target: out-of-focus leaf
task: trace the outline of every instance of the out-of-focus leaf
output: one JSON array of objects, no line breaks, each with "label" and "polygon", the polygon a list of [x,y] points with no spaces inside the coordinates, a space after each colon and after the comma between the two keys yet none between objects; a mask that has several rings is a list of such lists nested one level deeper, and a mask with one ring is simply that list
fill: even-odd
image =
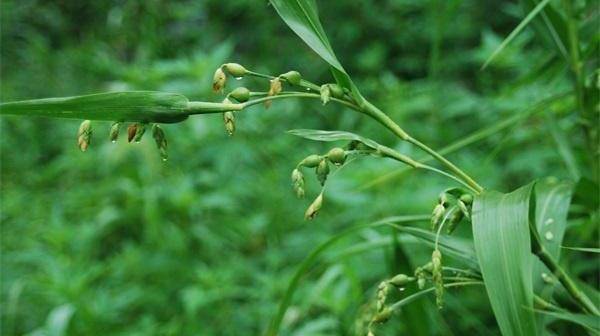
[{"label": "out-of-focus leaf", "polygon": [[343,141],[341,140],[350,141],[358,141],[376,150],[380,145],[372,140],[353,133],[342,131],[326,131],[320,130],[298,129],[288,131],[288,133],[304,138],[312,140],[321,141]]},{"label": "out-of-focus leaf", "polygon": [[596,211],[600,206],[600,189],[597,183],[583,176],[577,183],[575,187],[575,191],[573,197],[574,203],[583,204],[588,210],[592,211]]},{"label": "out-of-focus leaf", "polygon": [[595,335],[600,335],[600,317],[592,315],[581,314],[577,314],[565,312],[559,312],[539,310],[533,310],[537,313],[543,314],[554,318],[562,320],[571,322],[582,326],[589,330],[589,331]]},{"label": "out-of-focus leaf", "polygon": [[47,320],[46,324],[47,336],[61,336],[66,335],[67,329],[70,321],[76,309],[70,304],[64,304],[53,309],[50,313]]},{"label": "out-of-focus leaf", "polygon": [[481,69],[485,69],[494,58],[501,53],[504,48],[527,26],[536,16],[551,0],[543,0],[534,7],[533,9],[502,42],[493,52],[487,59],[482,66]]},{"label": "out-of-focus leaf", "polygon": [[[553,8],[551,4],[544,7],[541,13],[533,22],[536,28],[536,29],[543,39],[554,45],[560,55],[562,55],[565,59],[569,59],[567,46],[568,36],[566,24],[565,20],[558,11]],[[538,0],[520,0],[525,12],[530,12],[539,5]]]},{"label": "out-of-focus leaf", "polygon": [[518,335],[527,336],[536,334],[536,326],[534,316],[531,310],[533,306],[532,261],[531,246],[529,230],[529,208],[532,186],[531,184],[506,195],[495,191],[485,191],[480,195],[476,197],[473,206],[473,232],[476,252],[490,302],[502,334],[506,336]]},{"label": "out-of-focus leaf", "polygon": [[320,21],[315,0],[270,0],[270,2],[284,21],[306,44],[330,65],[334,76],[340,85],[351,91],[355,100],[361,103],[362,97],[358,90],[343,67],[337,59]]}]

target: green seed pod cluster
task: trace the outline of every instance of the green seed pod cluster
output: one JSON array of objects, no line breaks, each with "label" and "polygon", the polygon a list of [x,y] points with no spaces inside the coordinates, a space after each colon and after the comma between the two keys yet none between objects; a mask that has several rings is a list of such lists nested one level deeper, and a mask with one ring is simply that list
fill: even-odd
[{"label": "green seed pod cluster", "polygon": [[320,97],[323,105],[326,105],[330,100],[331,95],[331,91],[329,85],[327,84],[325,84],[320,87]]},{"label": "green seed pod cluster", "polygon": [[326,155],[330,162],[337,166],[341,165],[345,162],[346,158],[346,153],[342,148],[336,147],[330,150]]},{"label": "green seed pod cluster", "polygon": [[120,125],[122,123],[118,122],[114,122],[111,126],[109,136],[110,141],[114,143],[117,141],[119,135]]},{"label": "green seed pod cluster", "polygon": [[388,282],[386,281],[382,281],[379,285],[377,291],[377,312],[382,312],[385,308],[385,302],[386,302],[390,287]]},{"label": "green seed pod cluster", "polygon": [[311,168],[317,167],[322,160],[322,156],[316,154],[312,154],[303,159],[299,164],[299,165],[304,167]]},{"label": "green seed pod cluster", "polygon": [[464,215],[463,210],[462,212],[460,208],[453,208],[453,211],[450,215],[450,217],[448,221],[447,232],[449,234],[453,233],[456,228],[460,222],[461,222],[464,217]]},{"label": "green seed pod cluster", "polygon": [[250,96],[250,92],[247,88],[243,87],[239,87],[235,89],[228,95],[237,101],[241,103],[243,103],[249,100]]},{"label": "green seed pod cluster", "polygon": [[305,219],[308,220],[312,220],[317,215],[319,210],[321,209],[323,201],[323,192],[321,192],[317,197],[311,204],[307,209],[305,213]]},{"label": "green seed pod cluster", "polygon": [[327,160],[323,158],[319,163],[316,168],[315,171],[318,179],[321,185],[324,186],[330,171],[329,165]]},{"label": "green seed pod cluster", "polygon": [[437,249],[435,249],[432,254],[432,260],[431,262],[433,267],[432,272],[432,279],[435,285],[436,304],[440,310],[443,306],[443,297],[444,289],[443,285],[442,264],[442,257],[441,252]]},{"label": "green seed pod cluster", "polygon": [[375,324],[381,324],[387,322],[391,317],[393,311],[388,307],[386,307],[381,311],[379,312],[373,317],[371,322]]},{"label": "green seed pod cluster", "polygon": [[304,187],[305,182],[304,179],[303,173],[297,168],[295,169],[294,169],[291,176],[293,188],[295,193],[298,198],[303,198],[305,194]]},{"label": "green seed pod cluster", "polygon": [[420,290],[421,290],[425,287],[427,274],[432,272],[432,264],[430,261],[429,263],[423,266],[415,268],[414,275],[416,277],[417,281],[417,285]]},{"label": "green seed pod cluster", "polygon": [[279,76],[279,77],[284,79],[289,83],[296,86],[300,85],[302,78],[301,74],[297,71],[289,71]]},{"label": "green seed pod cluster", "polygon": [[241,65],[237,63],[227,63],[222,66],[222,67],[227,73],[237,78],[240,78],[246,75],[248,71]]},{"label": "green seed pod cluster", "polygon": [[84,120],[80,125],[79,129],[78,130],[77,137],[78,147],[79,147],[81,151],[85,152],[89,146],[91,140],[92,130],[91,121],[89,120]]},{"label": "green seed pod cluster", "polygon": [[213,90],[215,93],[222,92],[225,86],[226,82],[226,75],[221,66],[215,72],[213,78],[212,86]]},{"label": "green seed pod cluster", "polygon": [[[270,87],[267,96],[275,96],[279,94],[282,90],[282,86],[281,82],[279,78],[275,78],[270,81]],[[269,108],[271,106],[272,102],[271,100],[266,100],[264,103],[265,108]]]},{"label": "green seed pod cluster", "polygon": [[137,143],[141,142],[142,138],[145,133],[146,129],[146,124],[144,123],[140,123],[137,127],[134,139],[135,142]]},{"label": "green seed pod cluster", "polygon": [[153,124],[152,129],[152,135],[155,141],[160,154],[163,161],[166,161],[168,157],[167,148],[167,142],[165,134],[162,128],[157,124]]}]

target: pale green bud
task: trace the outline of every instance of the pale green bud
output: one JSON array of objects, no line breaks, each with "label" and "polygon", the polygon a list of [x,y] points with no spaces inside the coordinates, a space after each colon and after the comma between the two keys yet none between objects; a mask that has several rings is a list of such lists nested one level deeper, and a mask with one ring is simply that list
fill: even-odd
[{"label": "pale green bud", "polygon": [[241,65],[237,63],[227,63],[223,65],[223,68],[231,75],[237,78],[240,78],[247,74],[248,71]]},{"label": "pale green bud", "polygon": [[459,209],[455,209],[450,216],[448,225],[447,229],[447,233],[450,234],[454,231],[463,218],[464,216],[463,212]]},{"label": "pale green bud", "polygon": [[290,71],[278,76],[285,79],[289,83],[293,85],[300,85],[301,81],[302,78],[300,73],[297,71]]},{"label": "pale green bud", "polygon": [[118,138],[120,127],[121,122],[114,122],[111,127],[109,135],[109,138],[112,143],[116,142]]},{"label": "pale green bud", "polygon": [[221,92],[225,86],[226,82],[226,75],[220,66],[214,73],[212,87],[214,92]]},{"label": "pale green bud", "polygon": [[328,84],[327,84],[320,86],[320,97],[323,105],[326,105],[329,101],[331,96],[331,92]]},{"label": "pale green bud", "polygon": [[327,160],[323,158],[316,168],[316,174],[319,181],[320,181],[321,185],[324,185],[326,181],[328,175],[330,171],[329,165]]},{"label": "pale green bud", "polygon": [[426,282],[426,278],[422,275],[418,278],[417,283],[417,285],[420,290],[424,289]]},{"label": "pale green bud", "polygon": [[327,153],[327,157],[333,164],[337,166],[342,165],[345,161],[346,157],[346,153],[342,148],[336,147],[334,148],[333,148]]},{"label": "pale green bud", "polygon": [[415,280],[413,279],[415,278],[410,277],[405,274],[398,274],[391,279],[390,278],[389,283],[395,286],[400,287],[405,285]]},{"label": "pale green bud", "polygon": [[299,164],[300,165],[309,168],[317,167],[322,160],[322,156],[315,154],[311,155],[310,155],[303,159]]},{"label": "pale green bud", "polygon": [[331,96],[336,98],[340,99],[344,97],[344,92],[342,88],[337,84],[329,84],[330,92],[331,92]]},{"label": "pale green bud", "polygon": [[229,136],[233,135],[235,131],[235,118],[233,112],[229,111],[227,111],[223,113],[223,117],[226,130]]},{"label": "pale green bud", "polygon": [[250,92],[247,88],[243,87],[239,87],[235,89],[228,95],[233,98],[237,101],[241,103],[248,101],[250,97]]},{"label": "pale green bud", "polygon": [[305,219],[307,220],[311,220],[317,215],[319,210],[321,209],[323,201],[323,193],[321,192],[313,202],[307,209],[305,213]]},{"label": "pale green bud", "polygon": [[445,212],[445,207],[441,204],[437,204],[434,208],[431,217],[432,232],[436,230]]},{"label": "pale green bud", "polygon": [[467,205],[471,205],[473,201],[473,196],[470,194],[462,194],[460,197],[460,201]]},{"label": "pale green bud", "polygon": [[81,151],[85,152],[89,146],[91,140],[92,130],[91,121],[89,120],[84,120],[80,125],[77,135],[78,147],[79,147]]}]

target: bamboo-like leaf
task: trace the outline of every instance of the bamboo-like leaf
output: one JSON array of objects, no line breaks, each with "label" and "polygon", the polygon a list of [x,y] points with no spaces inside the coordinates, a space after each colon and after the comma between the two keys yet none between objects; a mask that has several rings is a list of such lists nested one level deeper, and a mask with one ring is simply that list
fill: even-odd
[{"label": "bamboo-like leaf", "polygon": [[493,52],[487,59],[484,63],[481,68],[482,70],[486,68],[496,56],[498,56],[511,41],[532,21],[536,16],[551,0],[544,0],[539,3],[533,9],[502,42]]},{"label": "bamboo-like leaf", "polygon": [[183,95],[171,93],[148,91],[129,91],[127,92],[112,92],[70,97],[39,99],[4,103],[0,104],[0,115],[10,114],[14,115],[41,116],[60,118],[67,118],[97,120],[118,121],[147,122],[173,123],[185,120],[188,115],[185,111],[189,100]]},{"label": "bamboo-like leaf", "polygon": [[358,141],[373,149],[377,149],[380,145],[372,140],[353,133],[342,131],[327,131],[321,130],[301,129],[289,130],[288,133],[304,138],[311,140],[331,142],[332,141]]},{"label": "bamboo-like leaf", "polygon": [[[571,183],[565,182],[557,182],[550,179],[545,179],[536,183],[535,188],[535,201],[536,199],[535,222],[543,247],[558,261],[560,254],[560,248],[567,225],[567,218],[573,187]],[[533,275],[534,291],[541,292],[545,284],[542,277],[542,273],[551,274],[541,261],[535,259],[533,271]],[[548,297],[551,293],[542,292],[542,297]]]},{"label": "bamboo-like leaf", "polygon": [[532,262],[531,245],[529,230],[530,200],[533,185],[528,185],[508,194],[504,194],[493,191],[485,191],[475,199],[473,206],[473,232],[476,252],[490,302],[501,331],[503,335],[508,336],[518,335],[527,336],[536,334],[536,328],[534,316],[531,310],[533,306]]},{"label": "bamboo-like leaf", "polygon": [[363,98],[345,70],[336,57],[319,19],[317,7],[315,0],[270,0],[270,2],[284,21],[306,44],[330,65],[334,76],[339,84],[351,91],[354,99],[361,103]]}]

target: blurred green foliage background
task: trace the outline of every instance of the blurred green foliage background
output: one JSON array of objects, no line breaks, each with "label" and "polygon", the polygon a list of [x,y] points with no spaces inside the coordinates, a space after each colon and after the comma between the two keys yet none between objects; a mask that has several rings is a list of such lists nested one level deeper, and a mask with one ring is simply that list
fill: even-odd
[{"label": "blurred green foliage background", "polygon": [[[220,115],[196,116],[183,123],[164,126],[169,142],[170,160],[162,163],[150,136],[138,144],[108,142],[109,123],[95,123],[91,148],[84,154],[77,149],[75,136],[79,121],[9,117],[0,118],[1,206],[1,333],[5,335],[256,335],[264,331],[297,265],[315,246],[343,228],[393,215],[430,213],[439,192],[452,183],[427,173],[398,173],[399,163],[377,159],[359,159],[332,178],[321,215],[314,221],[304,222],[302,213],[319,190],[314,178],[308,177],[308,198],[297,201],[291,190],[289,176],[296,163],[309,154],[326,152],[331,146],[286,135],[285,130],[300,128],[353,131],[419,158],[421,153],[400,142],[366,117],[312,101],[276,101],[268,111],[259,106],[238,115],[236,136],[226,136]],[[210,91],[213,71],[222,63],[232,61],[258,71],[275,74],[295,69],[316,83],[332,82],[327,66],[286,27],[266,1],[6,0],[1,2],[1,101],[84,94],[114,90],[156,90],[182,93],[194,100],[220,101],[222,97]],[[438,0],[364,0],[356,1],[319,1],[321,18],[336,52],[363,93],[418,139],[438,149],[496,122],[527,111],[535,102],[568,89],[571,84],[564,67],[546,67],[549,53],[529,28],[484,72],[478,68],[524,15],[521,7],[510,1]],[[339,252],[356,243],[389,237],[390,230],[369,231],[336,245],[329,260],[307,276],[284,321],[284,335],[351,335],[379,280],[427,260],[432,250],[407,237],[398,249],[389,243],[350,257]],[[576,167],[585,167],[581,133],[571,109],[556,111],[546,111],[449,156],[487,187],[506,191],[540,177],[574,178],[587,172],[570,170],[557,144],[566,139]],[[483,288],[448,291],[447,308],[438,313],[430,297],[419,301],[393,320],[381,333],[420,335],[499,334]],[[591,236],[589,230],[569,230],[566,245],[584,246]],[[571,266],[580,276],[596,279],[597,267],[576,259]],[[269,84],[254,80],[228,83],[266,91]],[[469,229],[462,227],[457,234],[470,236]]]}]

